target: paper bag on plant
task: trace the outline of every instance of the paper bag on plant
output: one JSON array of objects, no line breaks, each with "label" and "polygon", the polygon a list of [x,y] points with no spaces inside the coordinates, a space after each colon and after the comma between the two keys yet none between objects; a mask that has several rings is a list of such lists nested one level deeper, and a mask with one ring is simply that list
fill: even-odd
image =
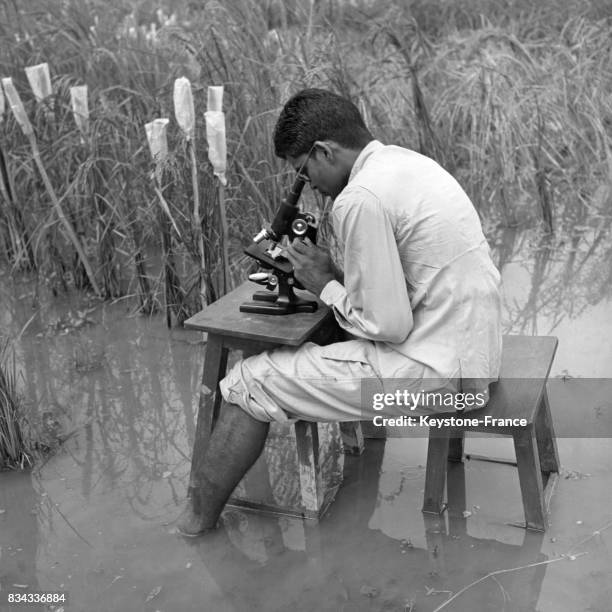
[{"label": "paper bag on plant", "polygon": [[26,112],[20,97],[12,81],[11,77],[1,79],[5,94],[11,110],[22,130],[25,136],[33,135],[33,129]]},{"label": "paper bag on plant", "polygon": [[213,168],[213,172],[219,179],[222,185],[226,186],[227,182],[226,177],[226,148],[225,119],[224,114],[221,110],[222,106],[223,86],[208,87],[208,109],[205,114],[206,124],[206,131],[208,147],[208,156]]},{"label": "paper bag on plant", "polygon": [[162,172],[168,156],[167,133],[167,126],[170,120],[166,118],[158,118],[144,125],[151,154],[156,166],[155,173],[159,184],[161,184]]},{"label": "paper bag on plant", "polygon": [[37,65],[26,67],[25,70],[27,78],[38,104],[44,105],[44,111],[47,117],[53,117],[52,95],[53,93],[48,63],[42,63]]},{"label": "paper bag on plant", "polygon": [[88,102],[88,89],[87,85],[83,85],[79,86],[70,87],[70,93],[71,105],[76,125],[81,132],[82,140],[83,141],[88,132],[89,117]]},{"label": "paper bag on plant", "polygon": [[173,96],[174,100],[174,108],[176,120],[188,141],[193,140],[195,133],[195,112],[192,91],[190,82],[186,77],[182,77],[175,80]]}]

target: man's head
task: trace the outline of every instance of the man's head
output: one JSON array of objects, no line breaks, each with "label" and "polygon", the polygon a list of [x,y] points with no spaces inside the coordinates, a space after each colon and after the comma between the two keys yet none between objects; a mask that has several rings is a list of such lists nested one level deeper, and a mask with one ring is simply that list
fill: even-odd
[{"label": "man's head", "polygon": [[309,179],[312,187],[321,193],[335,198],[346,185],[354,162],[362,149],[373,139],[355,105],[348,100],[331,92],[320,89],[305,89],[293,96],[285,105],[277,122],[274,132],[274,142],[276,155],[286,160]]}]

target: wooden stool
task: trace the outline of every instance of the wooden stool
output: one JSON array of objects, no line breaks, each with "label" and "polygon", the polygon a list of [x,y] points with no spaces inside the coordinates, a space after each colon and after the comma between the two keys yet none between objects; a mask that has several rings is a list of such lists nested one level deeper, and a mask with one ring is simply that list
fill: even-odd
[{"label": "wooden stool", "polygon": [[[189,495],[197,481],[197,470],[206,450],[211,432],[215,425],[221,405],[219,382],[225,376],[229,349],[242,350],[244,356],[257,354],[265,350],[284,345],[298,346],[307,341],[323,344],[334,339],[337,329],[332,311],[320,301],[316,313],[299,313],[281,316],[243,313],[239,310],[240,304],[251,300],[253,292],[261,287],[246,281],[239,287],[204,309],[185,322],[185,327],[208,332],[191,468]],[[302,509],[298,514],[307,518],[318,519],[329,502],[321,484],[319,469],[319,443],[317,422],[296,421],[295,426]],[[341,428],[345,452],[363,452],[363,439],[359,422],[351,424],[342,424]],[[278,509],[229,500],[235,505],[266,510],[291,512],[287,509]]]},{"label": "wooden stool", "polygon": [[439,514],[444,510],[443,497],[449,461],[462,461],[465,430],[513,436],[525,517],[525,527],[542,531],[547,528],[547,510],[559,469],[559,459],[546,390],[546,383],[557,347],[557,339],[553,337],[504,336],[500,380],[490,386],[490,401],[485,408],[460,414],[468,418],[484,419],[484,417],[526,419],[525,427],[494,427],[482,425],[462,428],[448,427],[437,429],[430,428],[427,461],[423,512]]}]

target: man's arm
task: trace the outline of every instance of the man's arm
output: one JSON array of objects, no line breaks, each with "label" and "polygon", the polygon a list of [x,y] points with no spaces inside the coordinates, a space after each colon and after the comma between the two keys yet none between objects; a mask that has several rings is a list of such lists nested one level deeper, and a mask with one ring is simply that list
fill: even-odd
[{"label": "man's arm", "polygon": [[332,307],[339,325],[353,335],[367,339],[392,342],[402,342],[412,329],[413,321],[405,279],[392,227],[386,212],[378,200],[368,192],[359,190],[335,202],[333,212],[340,241],[344,246],[344,279],[339,278],[327,252],[308,241],[296,241],[284,252],[294,267],[296,277],[307,289],[320,296],[323,301]]},{"label": "man's arm", "polygon": [[377,198],[368,191],[358,188],[352,189],[337,200],[332,211],[335,226],[340,241],[344,246],[344,284],[335,280],[328,283],[320,294],[321,299],[333,308],[339,325],[355,336],[377,341],[403,342],[411,331],[413,324],[412,313],[406,283],[392,226],[387,213]]}]

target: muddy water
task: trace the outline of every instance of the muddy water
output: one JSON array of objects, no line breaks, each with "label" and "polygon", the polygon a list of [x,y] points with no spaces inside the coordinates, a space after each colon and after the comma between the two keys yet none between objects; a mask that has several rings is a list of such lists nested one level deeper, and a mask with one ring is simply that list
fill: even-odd
[{"label": "muddy water", "polygon": [[[146,318],[135,315],[131,304],[102,305],[75,295],[51,300],[27,283],[0,277],[0,329],[15,338],[23,389],[33,417],[44,424],[50,440],[59,435],[66,440],[44,464],[30,473],[0,473],[0,601],[5,602],[6,591],[66,590],[70,599],[65,610],[237,611],[250,610],[358,610],[430,611],[439,609],[449,597],[494,570],[523,569],[501,573],[469,588],[442,609],[471,612],[489,610],[556,612],[567,610],[609,611],[612,598],[611,527],[612,455],[606,417],[610,413],[609,384],[585,385],[584,377],[612,378],[612,315],[610,249],[605,230],[551,245],[531,234],[509,231],[489,232],[504,279],[506,332],[556,334],[561,344],[552,371],[567,386],[550,397],[556,421],[567,437],[558,439],[563,471],[552,502],[550,531],[542,535],[513,526],[523,518],[517,471],[511,465],[470,460],[454,469],[447,513],[441,522],[421,515],[426,441],[422,439],[369,440],[362,458],[345,457],[343,483],[329,512],[318,525],[287,516],[275,516],[230,509],[224,513],[221,528],[209,537],[188,541],[174,534],[172,525],[185,494],[195,422],[196,395],[205,347],[198,333],[166,329],[162,316]],[[506,440],[475,438],[467,441],[468,452],[513,458]],[[603,437],[571,437],[577,409]],[[14,609],[0,602],[0,611]]]}]

